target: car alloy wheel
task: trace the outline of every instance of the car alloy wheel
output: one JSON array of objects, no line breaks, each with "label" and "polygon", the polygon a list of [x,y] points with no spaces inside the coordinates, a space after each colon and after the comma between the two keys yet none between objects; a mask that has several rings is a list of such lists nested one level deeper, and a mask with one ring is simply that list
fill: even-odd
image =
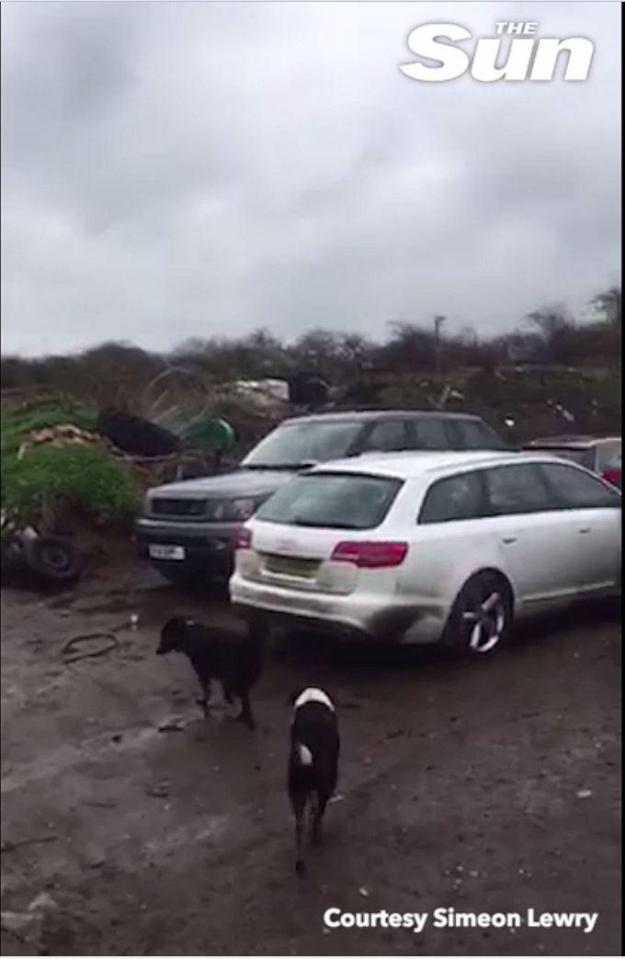
[{"label": "car alloy wheel", "polygon": [[483,602],[479,603],[476,609],[466,610],[463,614],[463,620],[469,627],[470,632],[468,646],[473,652],[484,653],[491,651],[499,642],[503,634],[507,622],[507,618],[502,598],[498,592],[493,591]]},{"label": "car alloy wheel", "polygon": [[450,620],[450,625],[455,643],[470,653],[485,654],[494,650],[506,637],[511,623],[512,611],[509,593],[503,580],[493,574],[481,573],[469,580],[462,589],[456,601]]}]

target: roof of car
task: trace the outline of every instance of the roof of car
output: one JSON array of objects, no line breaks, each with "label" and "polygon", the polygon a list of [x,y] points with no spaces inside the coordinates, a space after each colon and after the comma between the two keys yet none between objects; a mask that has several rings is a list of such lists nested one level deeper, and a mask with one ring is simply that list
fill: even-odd
[{"label": "roof of car", "polygon": [[606,436],[574,435],[561,435],[535,439],[526,444],[526,448],[560,448],[583,449],[589,448],[599,443],[608,442],[620,442],[622,437],[610,435]]},{"label": "roof of car", "polygon": [[417,410],[360,410],[320,413],[297,417],[287,418],[279,425],[289,425],[299,423],[324,422],[331,421],[335,422],[361,420],[365,421],[404,418],[440,418],[458,420],[469,420],[483,422],[479,416],[467,413],[456,413],[443,411]]},{"label": "roof of car", "polygon": [[[312,473],[334,473],[339,472],[363,474],[402,479],[417,478],[428,474],[467,467],[485,467],[524,462],[535,462],[538,454],[515,452],[489,452],[484,450],[465,452],[446,451],[444,452],[434,451],[385,453],[372,452],[349,458],[321,464],[313,469]],[[546,455],[539,458],[552,462],[562,462],[557,457]]]}]

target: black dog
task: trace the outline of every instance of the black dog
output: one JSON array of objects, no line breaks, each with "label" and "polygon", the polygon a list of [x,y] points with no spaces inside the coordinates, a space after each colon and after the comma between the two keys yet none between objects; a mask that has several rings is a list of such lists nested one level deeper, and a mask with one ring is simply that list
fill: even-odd
[{"label": "black dog", "polygon": [[189,658],[199,680],[203,696],[199,702],[207,716],[211,690],[211,681],[215,680],[221,683],[226,701],[231,704],[234,696],[241,700],[241,712],[237,718],[251,729],[255,728],[249,696],[250,690],[260,675],[263,656],[263,630],[252,625],[245,635],[229,632],[221,628],[210,627],[189,617],[177,616],[168,621],[162,629],[157,654],[162,655],[172,652],[182,652]]},{"label": "black dog", "polygon": [[340,742],[335,706],[327,693],[318,688],[306,688],[290,700],[293,706],[287,781],[288,793],[295,818],[296,874],[301,877],[305,872],[303,845],[306,810],[309,809],[311,842],[318,843],[321,838],[321,825],[326,806],[334,791],[337,783]]}]

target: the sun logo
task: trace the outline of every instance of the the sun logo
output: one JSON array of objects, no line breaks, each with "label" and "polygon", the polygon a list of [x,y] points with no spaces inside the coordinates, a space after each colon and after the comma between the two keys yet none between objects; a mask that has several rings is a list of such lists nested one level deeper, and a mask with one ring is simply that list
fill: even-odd
[{"label": "the sun logo", "polygon": [[[411,79],[427,82],[441,82],[458,78],[468,71],[475,80],[487,83],[503,80],[514,82],[528,80],[544,82],[554,80],[559,57],[565,55],[563,77],[564,81],[582,81],[587,79],[594,53],[594,43],[585,37],[572,37],[561,39],[547,37],[535,38],[537,22],[496,22],[496,36],[477,39],[472,56],[456,44],[473,39],[469,30],[456,24],[446,23],[425,24],[412,30],[407,39],[408,48],[416,56],[430,62],[418,61],[400,64],[400,70]],[[504,62],[499,62],[506,37],[508,40]]]}]

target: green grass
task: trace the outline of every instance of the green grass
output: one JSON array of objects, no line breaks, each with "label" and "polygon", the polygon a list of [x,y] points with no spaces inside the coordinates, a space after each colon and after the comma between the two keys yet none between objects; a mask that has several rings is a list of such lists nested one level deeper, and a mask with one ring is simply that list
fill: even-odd
[{"label": "green grass", "polygon": [[57,511],[69,509],[86,519],[115,526],[128,524],[139,506],[140,493],[128,470],[101,448],[91,445],[58,447],[47,444],[29,447],[20,461],[16,452],[32,430],[69,422],[83,429],[94,429],[95,421],[89,411],[51,406],[25,414],[13,414],[2,417],[2,456],[0,501],[3,509],[20,523],[38,523],[44,518],[53,517]]}]

